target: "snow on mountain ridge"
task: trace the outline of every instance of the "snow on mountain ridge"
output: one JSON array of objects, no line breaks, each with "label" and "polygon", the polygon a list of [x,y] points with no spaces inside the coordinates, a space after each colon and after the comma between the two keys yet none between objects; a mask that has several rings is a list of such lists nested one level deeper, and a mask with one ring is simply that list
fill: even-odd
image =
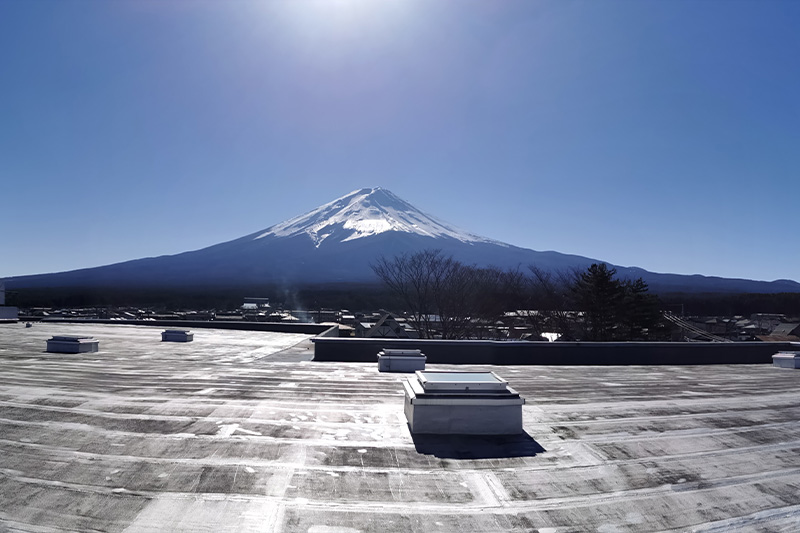
[{"label": "snow on mountain ridge", "polygon": [[432,237],[450,237],[466,243],[483,242],[504,245],[498,242],[465,232],[422,212],[389,191],[378,187],[357,190],[302,215],[272,226],[253,239],[259,239],[270,236],[284,237],[307,234],[318,248],[323,241],[332,237],[342,242],[349,241],[390,231],[412,233]]}]

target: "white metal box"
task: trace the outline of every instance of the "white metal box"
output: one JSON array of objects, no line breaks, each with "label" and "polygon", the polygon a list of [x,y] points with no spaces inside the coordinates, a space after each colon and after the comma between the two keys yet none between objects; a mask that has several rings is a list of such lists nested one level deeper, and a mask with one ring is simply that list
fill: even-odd
[{"label": "white metal box", "polygon": [[193,341],[193,335],[190,331],[182,330],[165,330],[162,334],[162,341],[175,342],[189,342]]},{"label": "white metal box", "polygon": [[774,366],[784,368],[791,368],[795,369],[800,368],[800,352],[780,352],[772,356]]},{"label": "white metal box", "polygon": [[501,378],[492,372],[417,372],[403,383],[405,396],[404,411],[412,433],[429,434],[456,434],[501,435],[518,434],[522,432],[522,406],[526,401]]},{"label": "white metal box", "polygon": [[62,353],[74,353],[97,352],[99,349],[99,341],[90,336],[55,336],[47,340],[47,352]]},{"label": "white metal box", "polygon": [[426,361],[426,356],[419,350],[401,350],[385,349],[378,353],[378,368],[380,372],[405,372],[407,373],[425,369]]}]

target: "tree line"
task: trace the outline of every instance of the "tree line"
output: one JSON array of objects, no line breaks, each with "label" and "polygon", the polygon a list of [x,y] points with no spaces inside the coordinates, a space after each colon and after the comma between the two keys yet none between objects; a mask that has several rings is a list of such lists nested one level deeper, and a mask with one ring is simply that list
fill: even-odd
[{"label": "tree line", "polygon": [[466,265],[439,250],[426,250],[388,258],[382,257],[372,264],[373,271],[395,297],[398,309],[404,313],[422,338],[464,339],[491,337],[499,322],[508,323],[510,318],[522,321],[535,338],[545,332],[558,334],[562,340],[612,341],[617,340],[657,340],[668,336],[667,327],[662,323],[659,299],[648,292],[648,286],[642,279],[628,280],[616,279],[616,270],[602,263],[593,264],[583,271],[571,270],[552,273],[531,265],[526,270]]}]

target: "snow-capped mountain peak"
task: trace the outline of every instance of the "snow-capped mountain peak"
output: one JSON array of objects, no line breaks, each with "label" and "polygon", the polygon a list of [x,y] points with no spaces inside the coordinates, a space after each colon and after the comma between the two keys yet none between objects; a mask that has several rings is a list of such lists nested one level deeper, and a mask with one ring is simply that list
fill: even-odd
[{"label": "snow-capped mountain peak", "polygon": [[432,237],[446,237],[469,243],[480,242],[500,243],[463,231],[420,211],[388,190],[377,187],[357,190],[304,214],[273,226],[253,238],[258,239],[270,236],[285,237],[307,234],[318,248],[325,240],[344,242],[392,231],[410,233]]}]

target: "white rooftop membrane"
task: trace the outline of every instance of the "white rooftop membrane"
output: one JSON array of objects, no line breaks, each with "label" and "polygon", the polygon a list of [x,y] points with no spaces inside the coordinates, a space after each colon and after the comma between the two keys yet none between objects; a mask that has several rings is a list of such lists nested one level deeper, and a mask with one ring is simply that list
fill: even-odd
[{"label": "white rooftop membrane", "polygon": [[[23,324],[0,324],[0,525],[16,531],[242,531],[402,533],[425,531],[473,533],[548,531],[795,531],[800,517],[799,373],[769,365],[605,366],[549,366],[431,365],[431,371],[495,372],[529,401],[522,405],[524,434],[499,438],[410,434],[404,415],[403,375],[380,373],[373,363],[311,362],[304,336],[247,331],[202,329],[193,344],[160,343],[156,327],[42,322],[27,330]],[[44,353],[42,344],[48,337],[68,334],[93,336],[101,341],[101,352],[81,355]]]}]

